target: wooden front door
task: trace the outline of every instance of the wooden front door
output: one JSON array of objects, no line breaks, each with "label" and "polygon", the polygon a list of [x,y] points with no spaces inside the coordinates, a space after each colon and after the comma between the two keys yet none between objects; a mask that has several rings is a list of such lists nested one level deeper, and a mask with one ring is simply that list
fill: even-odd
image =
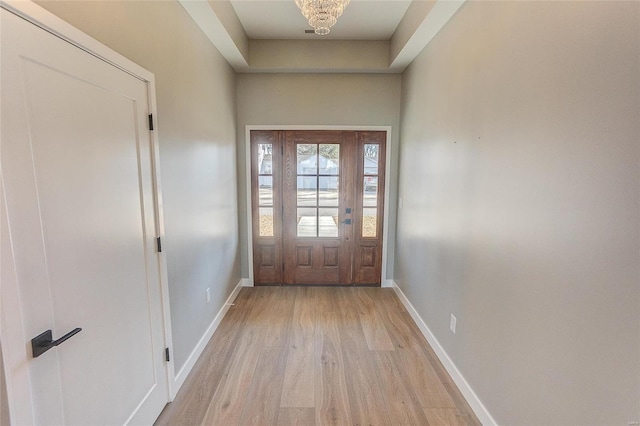
[{"label": "wooden front door", "polygon": [[332,131],[251,131],[254,280],[255,285],[284,284],[352,285],[381,285],[385,137],[385,132]]}]

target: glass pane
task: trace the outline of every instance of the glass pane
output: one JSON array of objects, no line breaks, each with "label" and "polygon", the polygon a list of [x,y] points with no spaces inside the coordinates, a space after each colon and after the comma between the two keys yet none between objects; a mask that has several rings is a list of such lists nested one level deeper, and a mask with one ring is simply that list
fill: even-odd
[{"label": "glass pane", "polygon": [[259,210],[259,235],[262,237],[274,237],[273,222],[273,208],[264,208],[260,207]]},{"label": "glass pane", "polygon": [[339,173],[339,164],[340,144],[320,144],[319,146],[320,154],[319,158],[320,164],[319,174],[338,175]]},{"label": "glass pane", "polygon": [[317,237],[317,210],[314,208],[297,208],[297,237]]},{"label": "glass pane", "polygon": [[362,238],[375,238],[377,235],[377,208],[363,208],[362,233]]},{"label": "glass pane", "polygon": [[258,176],[259,190],[259,206],[273,206],[273,180],[272,176]]},{"label": "glass pane", "polygon": [[258,174],[272,174],[272,144],[258,144]]},{"label": "glass pane", "polygon": [[297,144],[297,174],[300,175],[304,174],[305,175],[316,175],[318,170],[318,166],[317,145],[313,144]]},{"label": "glass pane", "polygon": [[363,206],[368,207],[377,207],[377,197],[378,181],[378,177],[364,176]]},{"label": "glass pane", "polygon": [[377,144],[364,144],[364,175],[378,175],[379,144]]},{"label": "glass pane", "polygon": [[317,176],[297,176],[297,206],[317,206]]},{"label": "glass pane", "polygon": [[331,237],[338,238],[338,208],[320,208],[319,211],[319,237]]},{"label": "glass pane", "polygon": [[339,176],[320,176],[319,179],[319,205],[324,206],[339,206],[338,202],[339,190],[338,186],[339,182]]}]

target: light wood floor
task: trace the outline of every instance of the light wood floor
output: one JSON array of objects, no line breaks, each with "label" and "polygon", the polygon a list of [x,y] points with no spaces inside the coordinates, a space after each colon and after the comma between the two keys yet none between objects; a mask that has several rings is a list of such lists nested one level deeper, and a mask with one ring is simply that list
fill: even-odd
[{"label": "light wood floor", "polygon": [[393,291],[379,288],[273,287],[243,288],[223,320],[173,403],[167,406],[157,421],[158,425],[386,425],[476,425],[480,424]]}]

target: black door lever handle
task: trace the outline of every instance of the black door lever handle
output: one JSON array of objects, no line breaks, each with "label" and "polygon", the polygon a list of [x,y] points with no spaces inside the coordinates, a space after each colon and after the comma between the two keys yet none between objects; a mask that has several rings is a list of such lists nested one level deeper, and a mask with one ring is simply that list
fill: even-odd
[{"label": "black door lever handle", "polygon": [[54,340],[52,338],[52,330],[48,330],[37,336],[31,340],[33,357],[37,357],[41,355],[53,347],[58,345],[64,342],[81,331],[83,328],[75,328],[75,329],[66,334],[58,339]]}]

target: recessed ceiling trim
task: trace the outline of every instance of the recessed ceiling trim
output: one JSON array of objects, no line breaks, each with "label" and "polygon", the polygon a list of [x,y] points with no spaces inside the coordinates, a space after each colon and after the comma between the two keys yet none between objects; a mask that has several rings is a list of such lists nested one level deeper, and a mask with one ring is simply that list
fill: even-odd
[{"label": "recessed ceiling trim", "polygon": [[[322,40],[304,33],[306,21],[299,27],[294,23],[288,24],[296,29],[297,39],[250,39],[232,4],[256,3],[255,0],[194,0],[178,0],[211,42],[237,72],[282,73],[401,73],[455,14],[466,0],[414,0],[407,13],[417,14],[402,19],[393,38],[383,40],[333,39],[322,36]],[[368,4],[369,8],[377,2],[372,0],[355,0],[349,5]],[[304,19],[292,0],[287,0],[298,18]],[[380,4],[399,2],[408,3],[404,0],[379,1]],[[284,3],[276,0],[263,1],[257,3]],[[344,21],[339,21],[334,28]]]},{"label": "recessed ceiling trim", "polygon": [[391,58],[390,70],[404,70],[427,45],[455,14],[462,6],[466,0],[438,0],[430,9],[424,18],[395,57]]},{"label": "recessed ceiling trim", "polygon": [[228,23],[226,28],[218,13],[216,13],[208,1],[200,1],[180,0],[178,1],[204,33],[211,42],[224,57],[227,61],[236,71],[240,71],[248,69],[248,40],[245,34],[239,34],[235,31],[236,40],[232,37],[227,28],[232,28],[234,23]]}]

